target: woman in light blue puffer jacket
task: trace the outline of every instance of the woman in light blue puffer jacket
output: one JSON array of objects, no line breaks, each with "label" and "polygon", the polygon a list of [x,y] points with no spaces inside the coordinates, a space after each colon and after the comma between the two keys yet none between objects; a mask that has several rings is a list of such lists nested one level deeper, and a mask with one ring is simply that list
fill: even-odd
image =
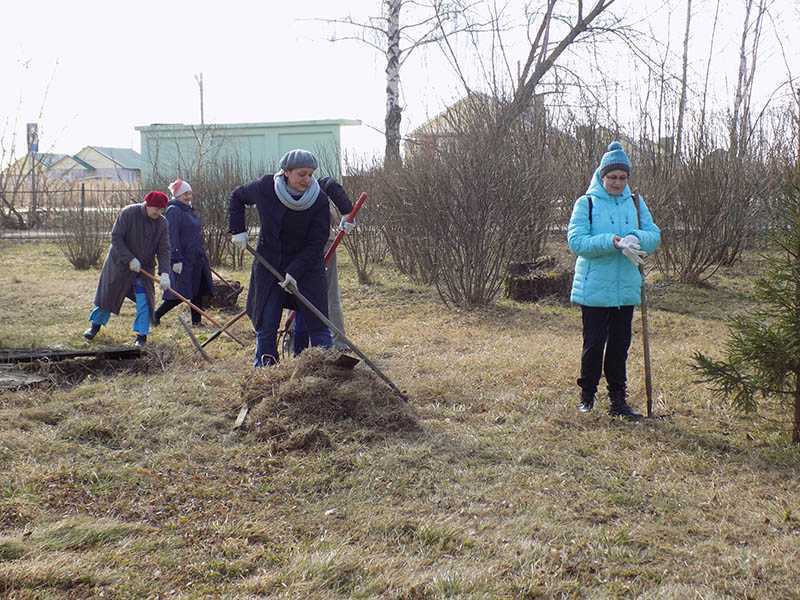
[{"label": "woman in light blue puffer jacket", "polygon": [[641,276],[638,268],[644,256],[655,251],[660,243],[660,233],[642,196],[635,198],[627,184],[631,169],[630,162],[620,143],[615,141],[608,146],[585,194],[576,200],[568,228],[568,242],[570,250],[577,255],[571,298],[572,302],[582,307],[583,345],[579,383],[581,389],[580,412],[589,412],[593,408],[601,371],[605,374],[609,394],[611,415],[635,419],[641,417],[626,403],[626,362],[631,339],[633,308],[641,303]]}]

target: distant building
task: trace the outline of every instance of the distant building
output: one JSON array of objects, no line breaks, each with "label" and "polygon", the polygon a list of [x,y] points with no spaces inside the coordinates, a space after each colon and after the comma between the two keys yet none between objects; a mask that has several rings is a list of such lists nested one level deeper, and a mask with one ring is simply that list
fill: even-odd
[{"label": "distant building", "polygon": [[[432,156],[439,149],[460,135],[459,131],[464,129],[474,118],[487,117],[501,109],[501,101],[485,93],[476,92],[460,99],[440,113],[419,126],[407,135],[404,144],[406,158],[415,155]],[[544,131],[546,126],[546,110],[543,94],[535,94],[530,105],[522,113],[519,118],[539,130]]]},{"label": "distant building", "polygon": [[2,176],[6,183],[4,189],[25,189],[26,185],[30,188],[30,183],[31,175],[35,172],[37,178],[43,178],[51,166],[69,155],[62,154],[35,152],[37,153],[26,154],[13,162],[3,171]]},{"label": "distant building", "polygon": [[140,154],[131,149],[94,146],[87,146],[73,156],[66,155],[54,163],[47,169],[46,174],[50,180],[75,181],[82,181],[91,180],[95,183],[115,183],[136,184],[141,182],[142,160]]},{"label": "distant building", "polygon": [[341,155],[340,127],[361,124],[358,120],[335,119],[323,120],[256,123],[191,125],[185,124],[157,124],[135,127],[140,132],[143,167],[143,178],[147,181],[171,179],[178,175],[189,177],[203,165],[231,161],[237,163],[251,173],[256,172],[265,172],[275,169],[280,157],[288,150],[302,148],[314,152],[320,160],[320,173],[339,177],[341,173],[340,159]]}]

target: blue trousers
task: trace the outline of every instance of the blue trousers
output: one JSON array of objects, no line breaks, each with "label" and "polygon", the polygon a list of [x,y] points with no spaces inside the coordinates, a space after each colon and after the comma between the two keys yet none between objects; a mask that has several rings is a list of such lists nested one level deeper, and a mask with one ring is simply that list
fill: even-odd
[{"label": "blue trousers", "polygon": [[[277,334],[283,309],[289,302],[288,294],[281,289],[272,292],[264,307],[262,315],[261,328],[256,331],[256,350],[254,362],[255,367],[267,366],[278,362],[277,341]],[[298,310],[296,316],[298,326],[303,322],[319,323],[319,327],[312,330],[303,329],[303,334],[298,337],[298,328],[295,332],[293,352],[298,355],[302,350],[310,346],[317,346],[329,349],[333,344],[330,331],[314,317],[310,313],[306,307],[302,306]]]},{"label": "blue trousers", "polygon": [[[320,346],[325,348],[329,348],[333,346],[333,336],[330,330],[324,325],[319,329],[313,331],[309,331],[306,324],[307,318],[304,313],[309,312],[303,306],[303,310],[298,310],[295,315],[293,339],[293,355],[297,355],[310,346]],[[314,321],[319,321],[315,317]]]},{"label": "blue trousers", "polygon": [[[132,328],[135,333],[145,336],[148,335],[150,327],[150,309],[147,296],[141,279],[137,277],[134,284],[134,289],[136,301],[136,316]],[[92,324],[103,326],[107,324],[110,318],[110,311],[94,306],[90,314],[89,319]]]}]

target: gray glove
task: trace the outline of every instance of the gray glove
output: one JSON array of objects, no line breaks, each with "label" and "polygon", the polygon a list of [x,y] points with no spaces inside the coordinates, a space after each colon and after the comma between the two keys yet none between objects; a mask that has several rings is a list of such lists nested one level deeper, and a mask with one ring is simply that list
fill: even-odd
[{"label": "gray glove", "polygon": [[339,226],[339,230],[343,231],[349,235],[356,226],[356,222],[351,222],[347,220],[347,215],[342,217]]},{"label": "gray glove", "polygon": [[159,284],[162,290],[166,291],[171,288],[169,273],[160,273],[160,279]]},{"label": "gray glove", "polygon": [[179,275],[182,273],[182,266],[183,268],[182,262],[178,262],[172,265],[172,271]]},{"label": "gray glove", "polygon": [[141,267],[141,264],[139,260],[135,257],[129,261],[129,269],[134,272],[139,272]]},{"label": "gray glove", "polygon": [[644,259],[647,255],[647,253],[638,249],[638,243],[636,248],[630,246],[622,248],[622,252],[625,257],[637,267],[644,264]]},{"label": "gray glove", "polygon": [[284,290],[288,292],[292,292],[297,290],[297,282],[292,275],[287,272],[283,281],[278,284],[284,289]]},{"label": "gray glove", "polygon": [[245,250],[248,242],[248,235],[246,231],[232,235],[232,243],[240,250]]}]

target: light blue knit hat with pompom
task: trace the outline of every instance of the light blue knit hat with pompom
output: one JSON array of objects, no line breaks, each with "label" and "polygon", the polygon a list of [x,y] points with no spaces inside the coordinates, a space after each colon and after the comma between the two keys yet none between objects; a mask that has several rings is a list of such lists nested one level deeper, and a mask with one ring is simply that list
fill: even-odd
[{"label": "light blue knit hat with pompom", "polygon": [[600,163],[600,176],[603,177],[610,172],[614,170],[621,170],[629,174],[631,171],[631,163],[622,146],[619,141],[613,141],[608,146],[608,150],[603,156]]}]

